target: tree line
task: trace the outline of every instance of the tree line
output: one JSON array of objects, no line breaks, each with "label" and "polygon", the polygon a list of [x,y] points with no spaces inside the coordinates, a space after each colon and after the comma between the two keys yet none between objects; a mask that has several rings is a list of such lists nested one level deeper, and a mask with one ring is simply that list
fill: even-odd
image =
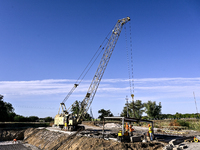
[{"label": "tree line", "polygon": [[2,95],[0,95],[0,122],[34,122],[42,120],[46,122],[49,122],[53,120],[53,118],[52,117],[40,118],[36,116],[33,116],[25,117],[21,115],[17,115],[14,111],[14,109],[11,103],[5,102],[4,102],[3,98],[5,97]]},{"label": "tree line", "polygon": [[197,118],[198,119],[199,118],[199,114],[197,113],[187,114],[189,113],[183,114],[176,112],[177,113],[173,115],[171,114],[160,114],[158,118],[159,119],[184,119],[193,118]]},{"label": "tree line", "polygon": [[[126,103],[120,115],[122,117],[133,117],[139,119],[153,120],[154,119],[171,119],[192,118],[199,118],[199,114],[187,114],[183,114],[176,112],[176,114],[162,114],[161,111],[162,107],[160,101],[157,105],[155,101],[151,101],[149,100],[148,102],[144,103],[140,100],[136,100],[135,102],[130,102]],[[34,122],[42,120],[42,121],[49,122],[53,121],[53,117],[40,118],[36,116],[33,116],[25,117],[21,115],[16,114],[13,107],[11,103],[5,102],[4,103],[3,96],[4,95],[0,95],[0,122],[9,122],[7,121],[14,122]],[[75,102],[71,109],[72,113],[77,115],[82,112],[84,104],[82,103],[84,102],[76,101]],[[113,113],[109,110],[101,109],[97,111],[100,115],[98,117],[101,121],[105,117],[113,117]],[[93,119],[91,115],[86,112],[83,117],[84,122],[85,121],[89,121]],[[142,116],[145,112],[147,116]]]},{"label": "tree line", "polygon": [[[120,116],[125,117],[127,117],[127,106],[128,108],[128,117],[133,117],[139,119],[151,120],[158,119],[156,120],[167,119],[181,119],[186,118],[184,119],[191,118],[199,118],[199,114],[198,113],[188,114],[189,113],[183,114],[176,112],[176,114],[163,114],[161,113],[162,105],[161,107],[161,102],[159,102],[158,106],[155,101],[150,101],[150,100],[146,103],[142,103],[142,101],[141,100],[137,100],[134,102],[130,102],[126,103]],[[147,115],[148,116],[143,116],[143,113],[146,113]]]}]

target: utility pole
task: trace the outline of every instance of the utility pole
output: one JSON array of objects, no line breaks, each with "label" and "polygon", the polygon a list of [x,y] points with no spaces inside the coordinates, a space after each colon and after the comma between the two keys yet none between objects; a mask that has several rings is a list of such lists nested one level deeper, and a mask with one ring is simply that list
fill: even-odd
[{"label": "utility pole", "polygon": [[94,121],[94,119],[92,111],[92,107],[90,107],[90,115],[93,121]]},{"label": "utility pole", "polygon": [[198,110],[196,100],[194,90],[193,92],[194,97],[196,108],[197,114],[198,116]]}]

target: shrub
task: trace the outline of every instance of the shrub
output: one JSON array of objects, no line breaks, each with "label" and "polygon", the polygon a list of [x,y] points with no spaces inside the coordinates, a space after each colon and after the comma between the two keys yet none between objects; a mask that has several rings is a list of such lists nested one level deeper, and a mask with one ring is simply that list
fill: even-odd
[{"label": "shrub", "polygon": [[189,122],[182,120],[177,120],[177,122],[181,125],[179,126],[189,127]]},{"label": "shrub", "polygon": [[177,120],[173,120],[173,121],[169,123],[169,126],[180,126],[179,122]]}]

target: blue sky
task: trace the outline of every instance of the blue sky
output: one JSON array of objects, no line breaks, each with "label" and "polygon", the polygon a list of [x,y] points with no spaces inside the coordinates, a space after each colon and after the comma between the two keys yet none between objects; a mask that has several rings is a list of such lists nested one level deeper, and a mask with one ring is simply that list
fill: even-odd
[{"label": "blue sky", "polygon": [[[162,113],[196,113],[196,109],[193,96],[193,90],[195,93],[198,107],[200,110],[200,62],[199,57],[200,53],[199,48],[200,38],[200,2],[192,0],[154,0],[150,1],[144,0],[128,0],[124,1],[120,0],[112,1],[99,0],[93,1],[74,1],[28,0],[1,0],[0,3],[0,72],[0,94],[4,95],[4,100],[13,104],[16,113],[21,115],[28,116],[36,115],[40,117],[50,116],[54,117],[57,113],[60,104],[70,90],[75,82],[106,36],[118,20],[127,16],[131,17],[131,22],[126,24],[126,31],[128,35],[131,27],[132,40],[135,99],[139,99],[145,102],[150,100],[162,103]],[[102,108],[109,109],[116,115],[120,114],[124,105],[126,95],[130,98],[126,52],[125,29],[123,29],[111,58],[92,104],[93,116],[98,117],[97,111]],[[66,104],[68,107],[75,100],[82,100],[85,95],[99,63],[99,58],[77,90],[75,91]]]}]

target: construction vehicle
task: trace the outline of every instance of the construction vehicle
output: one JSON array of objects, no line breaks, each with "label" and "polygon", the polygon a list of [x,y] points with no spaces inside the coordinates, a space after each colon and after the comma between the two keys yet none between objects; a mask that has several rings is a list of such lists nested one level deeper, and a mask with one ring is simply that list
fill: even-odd
[{"label": "construction vehicle", "polygon": [[[60,103],[60,106],[58,114],[55,116],[54,123],[55,126],[65,127],[65,129],[72,131],[72,130],[76,130],[81,127],[78,125],[81,124],[84,115],[85,115],[89,108],[93,100],[96,93],[101,80],[109,61],[114,49],[119,37],[123,26],[126,22],[130,21],[130,17],[125,17],[127,18],[119,19],[117,22],[112,31],[110,38],[109,38],[102,57],[98,67],[91,83],[87,93],[85,97],[81,103],[80,109],[78,114],[76,114],[70,113],[72,106],[73,108],[74,102],[67,110],[64,102]],[[64,101],[69,98],[69,97],[72,93],[78,86],[78,84],[74,84],[74,86],[64,100]],[[59,114],[60,110],[61,107],[62,111],[61,114]]]}]

